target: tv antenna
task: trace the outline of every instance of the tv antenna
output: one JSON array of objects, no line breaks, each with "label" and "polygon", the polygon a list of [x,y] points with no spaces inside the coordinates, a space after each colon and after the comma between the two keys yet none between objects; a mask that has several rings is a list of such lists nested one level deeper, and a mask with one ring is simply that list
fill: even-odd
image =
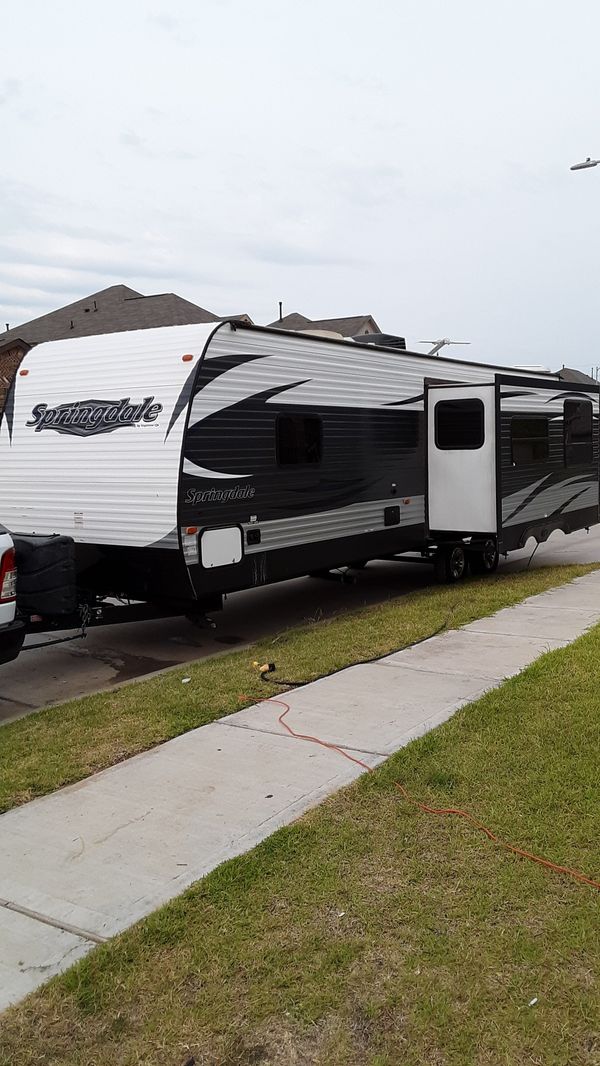
[{"label": "tv antenna", "polygon": [[426,343],[432,345],[431,350],[426,354],[429,356],[437,355],[441,348],[447,345],[469,345],[471,342],[454,341],[448,338],[442,338],[437,340],[422,340],[418,343]]}]

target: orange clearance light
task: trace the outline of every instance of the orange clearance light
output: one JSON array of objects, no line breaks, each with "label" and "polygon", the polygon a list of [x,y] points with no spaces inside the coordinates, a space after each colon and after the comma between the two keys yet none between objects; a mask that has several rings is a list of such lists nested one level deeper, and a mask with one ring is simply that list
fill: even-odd
[{"label": "orange clearance light", "polygon": [[403,501],[404,504],[407,505],[411,503],[411,498],[404,498]]},{"label": "orange clearance light", "polygon": [[181,357],[183,362],[188,362],[193,360],[194,357],[193,354],[185,354]]},{"label": "orange clearance light", "polygon": [[29,370],[27,369],[21,369],[18,373],[22,376],[27,376],[29,372]]},{"label": "orange clearance light", "polygon": [[186,527],[185,532],[186,534],[191,535],[196,534],[198,531],[198,527],[194,526],[188,526],[190,527]]}]

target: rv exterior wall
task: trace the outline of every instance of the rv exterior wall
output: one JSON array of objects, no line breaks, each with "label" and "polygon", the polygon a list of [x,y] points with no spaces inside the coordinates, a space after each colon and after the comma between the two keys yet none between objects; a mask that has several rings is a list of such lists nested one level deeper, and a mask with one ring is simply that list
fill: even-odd
[{"label": "rv exterior wall", "polygon": [[[200,324],[71,339],[38,345],[26,355],[0,425],[0,460],[2,472],[2,519],[15,533],[67,533],[80,543],[144,547],[168,537],[177,525],[178,480],[182,438],[187,410],[184,393],[186,383],[194,373],[214,324]],[[182,355],[192,354],[194,359],[183,362]]]},{"label": "rv exterior wall", "polygon": [[[191,573],[198,596],[214,579],[224,592],[374,555],[422,548],[425,543],[425,456],[423,432],[424,379],[477,382],[486,387],[496,374],[491,367],[461,361],[436,358],[259,329],[231,331],[220,330],[212,337],[197,379],[184,446],[180,517],[183,526],[225,528],[239,522],[244,534],[244,556],[237,565]],[[320,423],[320,454],[292,464],[277,450],[282,425]],[[492,508],[494,499],[493,465],[485,492]]]},{"label": "rv exterior wall", "polygon": [[[325,568],[407,550],[422,550],[427,543],[425,522],[426,466],[424,431],[424,384],[468,382],[487,389],[496,372],[489,366],[259,328],[238,328],[222,323],[164,328],[55,342],[37,347],[27,355],[0,425],[1,517],[14,531],[70,534],[78,544],[80,562],[96,591],[110,595],[116,590],[137,599],[194,598],[202,603],[217,595]],[[193,538],[192,552],[181,552],[180,531]],[[561,384],[547,375],[539,377],[560,392]],[[460,529],[473,519],[464,510]],[[523,393],[520,385],[513,390],[515,404]],[[485,499],[494,491],[491,477]]]}]

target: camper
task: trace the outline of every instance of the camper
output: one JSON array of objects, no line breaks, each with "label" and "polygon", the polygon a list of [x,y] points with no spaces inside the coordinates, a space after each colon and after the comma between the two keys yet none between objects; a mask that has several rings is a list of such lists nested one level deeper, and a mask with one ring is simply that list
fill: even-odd
[{"label": "camper", "polygon": [[455,582],[467,572],[492,573],[501,554],[520,547],[531,536],[543,542],[555,528],[569,533],[599,520],[598,386],[565,384],[552,374],[537,374],[231,322],[218,322],[151,329],[55,341],[33,347],[21,364],[0,421],[0,517],[21,547],[28,590],[27,612],[35,611],[35,545],[50,555],[67,553],[57,614],[85,607],[88,614],[110,598],[151,604],[158,610],[196,615],[220,607],[224,594],[291,578],[413,553],[433,563],[438,579]]}]

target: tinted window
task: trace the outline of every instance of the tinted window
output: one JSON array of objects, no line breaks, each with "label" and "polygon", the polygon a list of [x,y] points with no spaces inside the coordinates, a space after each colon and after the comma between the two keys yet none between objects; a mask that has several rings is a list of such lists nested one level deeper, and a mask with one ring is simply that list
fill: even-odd
[{"label": "tinted window", "polygon": [[277,460],[280,465],[296,465],[315,464],[321,462],[322,444],[321,421],[318,417],[307,417],[296,415],[290,416],[280,416],[277,420]]},{"label": "tinted window", "polygon": [[400,409],[396,411],[382,410],[368,412],[369,418],[368,426],[369,440],[367,445],[370,449],[374,449],[380,454],[386,454],[392,457],[397,456],[399,450],[413,451],[417,449],[420,435],[419,431],[422,414],[416,411],[404,411]]},{"label": "tinted window", "polygon": [[435,442],[438,449],[452,450],[479,449],[484,443],[484,408],[481,399],[465,399],[463,400],[446,400],[437,402],[435,406]]},{"label": "tinted window", "polygon": [[548,460],[549,452],[549,426],[548,419],[544,417],[537,418],[513,418],[511,422],[511,460],[513,465],[518,466],[544,462]]},{"label": "tinted window", "polygon": [[564,439],[565,459],[566,465],[573,465],[581,463],[591,463],[593,459],[593,444],[592,440],[593,418],[592,402],[585,400],[565,400],[564,405]]}]

